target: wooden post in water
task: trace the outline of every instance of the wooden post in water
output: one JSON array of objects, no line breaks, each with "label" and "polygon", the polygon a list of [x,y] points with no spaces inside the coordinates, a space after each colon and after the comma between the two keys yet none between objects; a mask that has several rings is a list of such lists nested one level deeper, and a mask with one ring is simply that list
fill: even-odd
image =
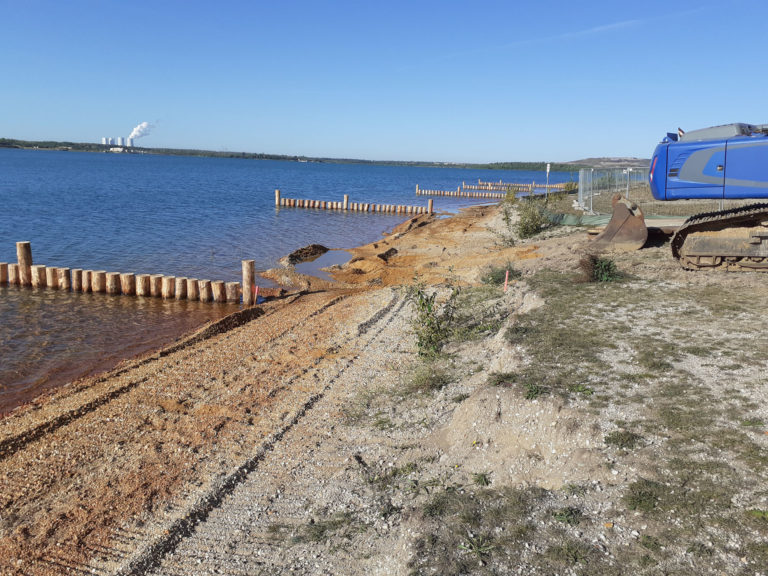
[{"label": "wooden post in water", "polygon": [[209,302],[213,299],[212,292],[212,286],[210,280],[200,280],[199,283],[200,302]]},{"label": "wooden post in water", "polygon": [[150,295],[153,297],[161,297],[162,293],[162,275],[150,275]]},{"label": "wooden post in water", "polygon": [[349,201],[349,196],[348,194],[344,194],[343,198],[343,202],[342,209],[346,211],[347,209],[348,211]]},{"label": "wooden post in water", "polygon": [[70,268],[63,267],[58,269],[58,286],[60,290],[70,291],[71,287],[71,272]]},{"label": "wooden post in water", "polygon": [[73,292],[82,292],[83,269],[73,269],[71,272],[71,288]]},{"label": "wooden post in water", "polygon": [[4,262],[3,262],[1,263],[0,264],[0,285],[4,285],[8,283],[8,264]]},{"label": "wooden post in water", "polygon": [[254,303],[255,271],[255,260],[242,260],[242,275],[243,297],[243,306],[252,306]]},{"label": "wooden post in water", "polygon": [[171,276],[161,276],[161,295],[163,299],[169,299],[174,298],[175,290],[175,277]]},{"label": "wooden post in water", "polygon": [[188,278],[187,281],[186,292],[187,290],[187,299],[191,301],[199,301],[199,284],[197,279]]},{"label": "wooden post in water", "polygon": [[175,296],[176,300],[182,300],[187,298],[187,277],[177,277],[175,280]]},{"label": "wooden post in water", "polygon": [[226,302],[226,287],[224,281],[212,281],[211,284],[213,299],[216,303]]},{"label": "wooden post in water", "polygon": [[428,213],[431,214],[433,213],[433,199],[430,198],[428,201],[427,210]]},{"label": "wooden post in water", "polygon": [[276,189],[275,192],[275,203],[276,207],[279,207],[281,205],[280,200],[281,194],[279,189]]},{"label": "wooden post in water", "polygon": [[33,287],[46,287],[46,274],[44,265],[32,265],[30,268],[30,285]]},{"label": "wooden post in water", "polygon": [[151,296],[150,281],[150,276],[147,274],[140,274],[136,276],[136,296]]},{"label": "wooden post in water", "polygon": [[55,267],[47,267],[45,273],[46,271],[46,287],[53,289],[58,289],[58,269]]},{"label": "wooden post in water", "polygon": [[31,266],[33,265],[31,249],[31,245],[29,241],[16,242],[17,259],[19,270],[19,281],[21,286],[31,286]]},{"label": "wooden post in water", "polygon": [[93,271],[89,270],[83,270],[82,277],[82,293],[88,293],[92,291]]},{"label": "wooden post in water", "polygon": [[225,286],[226,300],[229,302],[240,302],[240,284],[237,282],[227,282]]},{"label": "wooden post in water", "polygon": [[120,273],[112,272],[106,273],[106,293],[113,295],[117,295],[121,294]]},{"label": "wooden post in water", "polygon": [[106,271],[100,270],[102,271],[92,271],[91,276],[91,288],[93,293],[104,293],[106,290]]},{"label": "wooden post in water", "polygon": [[122,294],[127,295],[136,295],[136,276],[131,273],[125,273],[120,275],[120,285]]},{"label": "wooden post in water", "polygon": [[18,285],[20,282],[19,267],[17,263],[10,263],[8,267],[8,283],[11,285]]}]

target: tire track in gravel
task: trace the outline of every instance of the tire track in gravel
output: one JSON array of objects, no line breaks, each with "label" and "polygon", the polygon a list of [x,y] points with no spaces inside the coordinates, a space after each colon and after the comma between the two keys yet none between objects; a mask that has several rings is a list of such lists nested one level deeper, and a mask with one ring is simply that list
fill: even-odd
[{"label": "tire track in gravel", "polygon": [[[37,445],[31,439],[21,446],[0,469],[5,480],[2,492],[4,518],[0,518],[0,548],[13,550],[13,530],[14,524],[24,530],[25,521],[37,529],[36,514],[45,515],[45,509],[50,510],[50,514],[65,507],[63,499],[67,497],[74,503],[82,492],[83,475],[93,474],[93,467],[109,467],[109,455],[101,454],[116,442],[119,447],[124,441],[114,434],[122,435],[127,440],[129,449],[136,444],[136,428],[120,429],[120,424],[114,422],[115,411],[119,414],[125,408],[111,407],[111,401],[92,408],[89,413],[71,420],[68,424],[81,423],[67,435],[67,427],[63,425],[39,435]],[[290,338],[298,326],[321,331],[322,321],[313,328],[313,319],[320,320],[321,316],[346,300],[349,295],[317,294],[305,296],[314,302],[306,312],[299,314],[287,312],[281,307],[281,313],[263,316],[258,329],[263,336],[257,344],[262,347],[282,348],[281,339]],[[169,353],[163,360],[158,372],[163,372],[162,376],[154,379],[148,376],[139,379],[144,386],[133,385],[131,389],[119,395],[121,399],[118,405],[128,407],[140,415],[142,410],[157,409],[157,400],[162,393],[172,394],[163,389],[168,385],[167,380],[175,376],[172,372],[174,360]],[[222,346],[227,346],[227,340],[232,340],[234,346],[242,341],[242,336],[236,338],[236,331],[231,331],[218,338],[202,342],[176,360],[175,365],[184,368],[183,364],[192,357],[197,361],[205,353],[215,357]],[[70,554],[64,553],[67,546],[46,552],[48,569],[43,569],[44,573],[57,572],[56,566],[82,566],[82,551]],[[196,399],[203,403],[227,402],[227,397],[237,393],[224,385],[222,372],[222,383],[216,388],[212,386],[210,391],[200,392],[197,385],[192,389]],[[265,403],[276,402],[279,398],[279,392],[289,388],[295,377],[283,382],[283,376],[277,373],[277,384],[265,394]],[[58,518],[51,518],[51,529],[71,518],[58,511]],[[213,474],[217,473],[214,466],[207,465],[200,469],[198,458],[193,465],[199,468],[197,472],[198,477],[213,468]],[[285,363],[279,366],[281,373],[295,372],[297,367]],[[183,373],[178,385],[188,388],[192,377]],[[103,436],[94,441],[87,439],[93,427]],[[236,355],[236,370],[248,371],[250,363],[246,362],[241,368],[237,366],[242,355]],[[219,447],[213,452],[223,459],[228,453],[226,449]],[[86,548],[90,546],[94,550],[110,547],[101,544],[88,542]],[[97,430],[102,421],[106,422],[111,431]],[[304,340],[293,338],[300,346],[302,342],[313,342],[312,338],[308,335]],[[108,409],[107,418],[95,417],[96,413]],[[183,485],[177,493],[188,494],[191,489]],[[84,453],[76,448],[78,440],[87,448]],[[336,317],[347,313],[340,309],[330,321],[334,321]],[[154,481],[148,470],[146,482]],[[74,458],[66,456],[74,450],[76,454]],[[212,441],[217,442],[216,431]],[[0,569],[5,563],[0,559]],[[35,515],[26,514],[30,509]],[[123,521],[132,515],[123,516]],[[54,504],[44,504],[52,500]],[[62,494],[51,494],[57,491]],[[117,482],[123,481],[116,477]]]},{"label": "tire track in gravel", "polygon": [[[264,459],[325,395],[355,362],[356,358],[372,344],[406,303],[395,293],[387,304],[376,312],[373,316],[357,326],[357,336],[347,336],[342,346],[350,341],[367,335],[376,326],[383,322],[375,331],[360,347],[356,356],[341,362],[341,366],[320,390],[310,395],[285,423],[262,443],[253,454],[223,478],[212,485],[184,514],[162,530],[158,536],[143,545],[139,551],[126,560],[114,573],[119,576],[136,576],[145,574],[160,564],[165,556],[172,552],[186,539],[194,534],[195,527],[206,520],[213,511],[221,506],[225,498],[233,493],[259,465]],[[294,377],[294,380],[318,371],[325,358],[318,358],[312,367],[306,369]]]},{"label": "tire track in gravel", "polygon": [[[30,443],[65,426],[105,405],[147,381],[149,377],[145,376],[130,381],[110,390],[106,393],[83,403],[43,422],[36,423],[33,427],[0,440],[0,461],[10,456]],[[251,308],[229,315],[185,339],[181,342],[168,347],[147,358],[142,359],[95,379],[94,385],[134,371],[158,359],[186,349],[195,344],[209,340],[212,336],[228,332],[260,317],[266,319],[270,316],[279,314],[282,310],[274,310],[265,314],[260,308]],[[342,300],[344,296],[336,298],[306,318],[288,327],[279,334],[271,338],[269,342],[281,337],[295,328],[297,324],[317,315]],[[286,301],[285,305],[290,305],[303,295],[299,294]],[[205,348],[210,348],[214,344],[206,344]],[[179,361],[185,360],[183,355]],[[196,349],[195,354],[200,352]]]}]

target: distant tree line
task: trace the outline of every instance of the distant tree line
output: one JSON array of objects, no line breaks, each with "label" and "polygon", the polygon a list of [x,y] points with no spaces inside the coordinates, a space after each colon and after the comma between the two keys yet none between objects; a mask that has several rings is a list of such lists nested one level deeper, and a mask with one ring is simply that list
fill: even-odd
[{"label": "distant tree line", "polygon": [[[246,159],[317,162],[324,163],[438,167],[447,167],[476,169],[542,171],[546,171],[546,162],[509,162],[478,164],[472,163],[457,163],[418,161],[398,161],[311,157],[291,155],[187,149],[134,147],[122,148],[128,152],[164,155]],[[54,141],[29,141],[5,138],[0,138],[0,148],[40,149],[97,152],[106,152],[115,146],[96,143],[81,143]],[[582,167],[576,164],[552,163],[551,170],[569,172],[576,171]]]}]

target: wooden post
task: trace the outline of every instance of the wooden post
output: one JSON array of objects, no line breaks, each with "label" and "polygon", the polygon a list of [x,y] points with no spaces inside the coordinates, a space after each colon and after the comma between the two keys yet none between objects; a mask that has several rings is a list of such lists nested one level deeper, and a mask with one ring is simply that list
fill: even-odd
[{"label": "wooden post", "polygon": [[255,260],[242,260],[242,275],[243,297],[243,306],[250,306],[254,304],[254,295],[253,293],[255,285]]},{"label": "wooden post", "polygon": [[71,272],[71,288],[73,292],[82,292],[82,283],[83,269],[73,269]]},{"label": "wooden post", "polygon": [[210,280],[199,280],[199,296],[201,302],[210,302],[212,299],[212,285]]},{"label": "wooden post", "polygon": [[106,274],[106,293],[113,295],[117,295],[121,294],[121,288],[120,273],[114,272],[110,272]]},{"label": "wooden post", "polygon": [[197,279],[188,278],[187,281],[187,285],[186,289],[187,293],[187,299],[191,301],[199,301],[199,284]]},{"label": "wooden post", "polygon": [[31,286],[31,267],[33,264],[30,242],[26,241],[16,242],[17,260],[19,268],[19,281],[22,286]]},{"label": "wooden post", "polygon": [[63,267],[58,269],[58,286],[60,290],[70,291],[71,287],[71,272],[70,268]]},{"label": "wooden post", "polygon": [[428,213],[431,214],[433,213],[433,199],[430,198],[428,201],[427,210]]},{"label": "wooden post", "polygon": [[161,295],[163,299],[169,299],[174,298],[175,290],[175,277],[171,276],[161,276]]},{"label": "wooden post", "polygon": [[178,300],[182,300],[187,298],[187,277],[177,277],[175,280],[175,298]]},{"label": "wooden post", "polygon": [[226,298],[227,302],[240,302],[240,283],[236,282],[227,282],[225,286]]},{"label": "wooden post", "polygon": [[55,267],[46,267],[46,286],[49,288],[56,289],[59,287],[58,282],[58,269]]},{"label": "wooden post", "polygon": [[211,284],[213,299],[216,302],[226,302],[226,287],[224,281],[212,281]]},{"label": "wooden post", "polygon": [[92,271],[91,278],[91,286],[92,292],[97,293],[104,293],[106,290],[106,271],[100,270],[102,271]]},{"label": "wooden post", "polygon": [[343,204],[342,209],[346,211],[348,209],[349,203],[349,196],[348,194],[344,194],[343,199]]},{"label": "wooden post", "polygon": [[120,285],[122,294],[127,295],[136,295],[136,276],[131,273],[125,273],[120,275]]},{"label": "wooden post", "polygon": [[136,276],[136,296],[151,296],[150,279],[150,275],[146,274],[140,274]]},{"label": "wooden post", "polygon": [[88,293],[92,291],[93,271],[89,270],[83,270],[82,275],[82,284],[81,288],[83,293]]},{"label": "wooden post", "polygon": [[46,287],[46,273],[44,265],[32,265],[30,268],[30,285],[33,287]]},{"label": "wooden post", "polygon": [[162,275],[150,275],[150,296],[155,297],[162,297]]},{"label": "wooden post", "polygon": [[280,200],[281,194],[279,189],[276,189],[275,192],[275,203],[276,207],[279,207],[280,205]]},{"label": "wooden post", "polygon": [[3,262],[1,263],[0,264],[0,285],[4,285],[8,283],[8,264],[4,262]]},{"label": "wooden post", "polygon": [[8,267],[8,283],[11,285],[19,285],[20,282],[19,267],[17,263],[10,263]]}]

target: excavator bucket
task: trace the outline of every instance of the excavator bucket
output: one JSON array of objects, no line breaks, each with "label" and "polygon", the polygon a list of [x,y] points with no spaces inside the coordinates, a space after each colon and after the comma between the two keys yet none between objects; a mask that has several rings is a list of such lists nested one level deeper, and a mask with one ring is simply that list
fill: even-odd
[{"label": "excavator bucket", "polygon": [[612,199],[613,212],[610,220],[602,232],[595,237],[592,243],[596,248],[619,251],[629,251],[641,249],[648,238],[648,230],[645,223],[643,213],[637,205],[624,198],[620,194],[615,194]]}]

